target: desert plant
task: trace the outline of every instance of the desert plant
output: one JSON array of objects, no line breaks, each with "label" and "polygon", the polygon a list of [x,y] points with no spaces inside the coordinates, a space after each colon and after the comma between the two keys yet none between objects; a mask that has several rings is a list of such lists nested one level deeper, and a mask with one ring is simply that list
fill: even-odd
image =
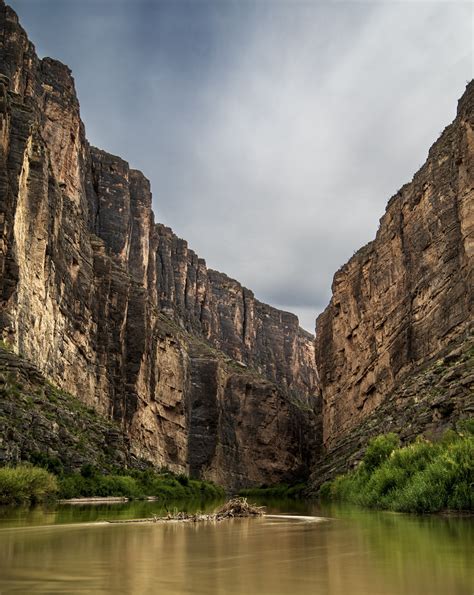
[{"label": "desert plant", "polygon": [[364,455],[363,461],[366,468],[370,471],[377,467],[390,456],[393,451],[399,446],[399,439],[397,435],[393,433],[390,433],[385,435],[381,435],[374,438],[369,442]]}]

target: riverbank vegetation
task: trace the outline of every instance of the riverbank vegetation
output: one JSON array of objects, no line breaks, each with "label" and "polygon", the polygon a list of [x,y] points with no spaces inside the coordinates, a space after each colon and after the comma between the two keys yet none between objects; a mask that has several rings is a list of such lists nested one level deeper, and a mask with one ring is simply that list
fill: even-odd
[{"label": "riverbank vegetation", "polygon": [[210,482],[190,479],[185,475],[175,475],[169,471],[155,472],[151,470],[140,471],[134,470],[108,475],[101,474],[91,467],[86,465],[79,473],[67,475],[59,479],[59,494],[61,498],[122,496],[133,499],[137,498],[154,497],[165,500],[193,498],[217,498],[225,495],[224,489]]},{"label": "riverbank vegetation", "polygon": [[474,420],[467,420],[459,425],[457,431],[448,430],[438,442],[432,442],[420,437],[413,443],[400,448],[397,435],[393,434],[382,435],[370,441],[362,461],[356,469],[323,485],[320,491],[322,499],[345,501],[368,507],[379,508],[402,512],[436,512],[444,510],[474,510]]},{"label": "riverbank vegetation", "polygon": [[0,504],[32,504],[55,498],[66,499],[84,497],[125,497],[131,499],[137,499],[149,497],[156,497],[161,500],[222,498],[225,494],[224,489],[210,482],[189,479],[186,475],[176,475],[166,470],[161,472],[130,470],[104,475],[90,465],[83,466],[81,472],[57,475],[41,467],[36,467],[30,464],[23,464],[16,467],[8,467],[0,468]]},{"label": "riverbank vegetation", "polygon": [[25,464],[14,467],[6,467],[0,468],[0,504],[35,504],[55,497],[58,492],[58,483],[56,477],[45,469],[40,468]]}]

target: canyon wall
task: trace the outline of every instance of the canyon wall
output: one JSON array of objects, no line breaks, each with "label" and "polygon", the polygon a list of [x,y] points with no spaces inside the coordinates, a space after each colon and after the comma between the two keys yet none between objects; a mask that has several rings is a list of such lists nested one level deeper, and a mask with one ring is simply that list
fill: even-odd
[{"label": "canyon wall", "polygon": [[[404,419],[407,424],[416,426],[416,413],[410,424],[405,417],[408,402],[390,397],[410,376],[470,339],[473,317],[474,209],[474,82],[470,82],[459,104],[456,118],[430,149],[427,161],[416,174],[389,202],[375,239],[356,253],[334,276],[331,302],[317,320],[316,339],[316,355],[323,397],[323,429],[324,457],[328,459],[353,437],[358,436],[352,446],[353,452],[364,442],[357,431],[367,420],[372,419],[371,431],[366,428],[366,437],[383,429],[383,420],[377,417],[383,407],[385,419]],[[461,395],[473,397],[472,382],[459,387]],[[437,419],[435,409],[417,429],[419,434],[430,421]],[[455,410],[461,416],[465,403],[461,398],[463,405]],[[445,394],[446,402],[454,395]],[[385,407],[387,400],[392,403],[390,408]],[[417,432],[406,432],[411,438]]]},{"label": "canyon wall", "polygon": [[[459,103],[457,117],[432,147],[424,167],[389,202],[375,240],[357,252],[334,276],[332,301],[318,319],[316,340],[299,327],[297,317],[259,302],[251,291],[222,273],[208,269],[205,262],[168,228],[154,220],[150,184],[141,172],[131,169],[126,161],[88,145],[70,70],[51,58],[39,59],[13,11],[0,0],[0,332],[5,345],[37,367],[48,379],[118,425],[125,437],[122,448],[124,461],[141,460],[222,483],[231,488],[295,480],[313,468],[312,487],[355,463],[370,435],[396,429],[408,441],[421,432],[435,432],[472,409],[472,346],[474,219],[474,83],[470,83]],[[18,441],[5,453],[21,452]]]},{"label": "canyon wall", "polygon": [[246,363],[297,397],[303,395],[313,395],[318,383],[317,371],[314,362],[314,336],[299,327],[297,317],[293,314],[279,310],[256,300],[253,293],[225,274],[206,268],[205,261],[197,257],[184,240],[177,238],[169,228],[158,224],[158,302],[162,311],[175,318],[188,330],[199,332],[216,347],[238,361]]},{"label": "canyon wall", "polygon": [[129,437],[134,455],[180,472],[190,470],[195,475],[216,479],[228,486],[272,483],[301,474],[308,465],[305,437],[318,432],[320,402],[312,336],[299,328],[297,317],[258,302],[251,292],[223,274],[211,270],[169,229],[154,222],[150,186],[143,174],[130,168],[124,160],[88,145],[71,74],[67,66],[48,58],[39,60],[15,13],[0,0],[0,322],[3,339],[60,387],[80,397],[84,403],[118,422]]}]

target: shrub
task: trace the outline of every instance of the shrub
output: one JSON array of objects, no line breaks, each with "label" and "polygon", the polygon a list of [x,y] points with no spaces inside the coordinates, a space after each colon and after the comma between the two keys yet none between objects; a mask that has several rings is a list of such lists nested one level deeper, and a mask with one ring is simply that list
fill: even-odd
[{"label": "shrub", "polygon": [[108,475],[102,475],[95,469],[89,466],[83,466],[81,472],[62,477],[60,481],[60,494],[61,498],[93,497],[107,497],[111,496],[132,498],[131,499],[153,496],[165,500],[192,498],[212,498],[221,497],[226,494],[222,488],[209,482],[191,480],[184,475],[176,477],[168,471],[164,474],[156,473],[151,470],[140,471],[136,470],[124,471]]},{"label": "shrub", "polygon": [[333,496],[333,492],[332,487],[333,483],[330,481],[325,481],[321,486],[319,490],[319,496],[323,501],[330,500]]},{"label": "shrub", "polygon": [[46,470],[28,464],[24,464],[16,467],[8,467],[0,468],[0,504],[9,504],[36,503],[52,497],[56,494],[58,488],[56,478]]},{"label": "shrub", "polygon": [[177,479],[180,484],[184,486],[188,486],[189,484],[189,477],[184,474],[179,474],[178,476],[177,474]]},{"label": "shrub", "polygon": [[90,464],[87,464],[83,465],[80,472],[82,477],[87,478],[92,478],[98,475],[98,471],[94,465]]},{"label": "shrub", "polygon": [[459,421],[457,424],[457,431],[462,434],[469,434],[474,435],[474,418],[469,418]]},{"label": "shrub", "polygon": [[30,458],[31,463],[35,466],[41,467],[45,469],[55,475],[59,476],[63,474],[64,468],[62,462],[56,457],[51,457],[42,453],[38,452],[32,454]]},{"label": "shrub", "polygon": [[257,488],[247,488],[239,491],[239,495],[247,497],[283,498],[298,499],[304,497],[304,491],[307,486],[305,483],[301,483],[290,485],[284,483],[268,487],[264,486]]}]

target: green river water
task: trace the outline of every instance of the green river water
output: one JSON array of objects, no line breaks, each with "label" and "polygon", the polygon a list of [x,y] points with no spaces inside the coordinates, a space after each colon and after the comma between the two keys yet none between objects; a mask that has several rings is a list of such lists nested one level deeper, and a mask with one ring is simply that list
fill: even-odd
[{"label": "green river water", "polygon": [[[109,519],[146,517],[164,512],[158,503],[141,502],[107,505],[64,505],[53,508],[19,509],[0,509],[0,594],[13,593],[167,594],[362,595],[474,595],[474,522],[472,517],[413,516],[332,506],[322,508],[314,503],[267,502],[269,513],[290,514],[295,518],[278,517],[251,519],[237,519],[218,523],[116,524],[96,523]],[[216,503],[173,503],[179,509],[212,509]]]}]

